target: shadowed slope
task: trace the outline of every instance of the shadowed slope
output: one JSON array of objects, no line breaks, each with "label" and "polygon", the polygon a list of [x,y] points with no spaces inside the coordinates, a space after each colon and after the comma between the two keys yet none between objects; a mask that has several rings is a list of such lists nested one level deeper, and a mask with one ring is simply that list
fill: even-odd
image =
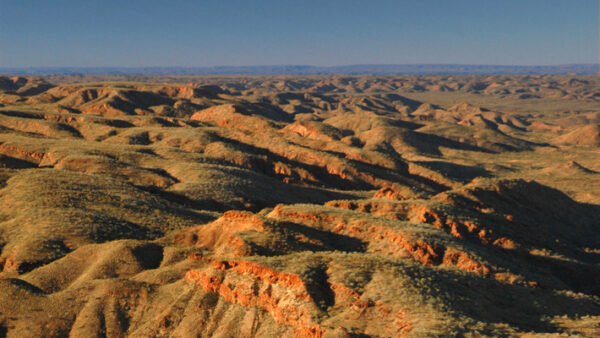
[{"label": "shadowed slope", "polygon": [[175,77],[117,76],[118,81],[132,79],[165,83],[87,81],[107,78],[79,77],[80,83],[65,84],[74,77],[51,78],[64,83],[56,86],[35,78],[0,78],[0,336],[273,337],[523,336],[548,335],[599,336],[600,310],[600,207],[593,203],[600,170],[592,127],[597,123],[597,80],[590,77],[437,76]]}]

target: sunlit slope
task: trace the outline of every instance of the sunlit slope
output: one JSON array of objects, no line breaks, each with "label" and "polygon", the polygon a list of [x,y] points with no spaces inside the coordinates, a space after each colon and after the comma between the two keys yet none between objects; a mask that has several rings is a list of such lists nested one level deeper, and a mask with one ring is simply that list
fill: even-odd
[{"label": "sunlit slope", "polygon": [[[59,336],[296,337],[376,337],[462,335],[507,336],[536,335],[600,336],[600,152],[598,136],[597,80],[590,77],[497,76],[416,77],[199,77],[197,83],[171,84],[158,77],[148,82],[90,82],[53,84],[41,78],[0,78],[0,336],[19,337]],[[571,112],[548,108],[549,102],[575,103]],[[503,109],[522,105],[533,110]]]}]

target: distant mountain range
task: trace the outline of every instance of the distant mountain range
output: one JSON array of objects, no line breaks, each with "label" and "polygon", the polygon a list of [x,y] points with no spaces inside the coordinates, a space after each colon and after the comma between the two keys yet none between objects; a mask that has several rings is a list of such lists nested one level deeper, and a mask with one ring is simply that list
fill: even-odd
[{"label": "distant mountain range", "polygon": [[152,75],[167,75],[171,74],[186,75],[273,75],[279,74],[298,75],[314,75],[343,74],[358,75],[373,74],[380,75],[421,74],[425,75],[444,74],[594,74],[598,73],[598,64],[579,64],[540,66],[475,65],[439,64],[387,65],[377,64],[328,66],[294,65],[254,66],[226,66],[204,67],[38,67],[16,68],[0,68],[0,74],[38,75],[49,74],[129,74]]}]

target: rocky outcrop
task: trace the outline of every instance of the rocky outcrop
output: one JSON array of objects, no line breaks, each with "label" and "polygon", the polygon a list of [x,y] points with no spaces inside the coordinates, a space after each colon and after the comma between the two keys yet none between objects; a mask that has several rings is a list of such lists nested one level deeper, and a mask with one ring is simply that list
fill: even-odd
[{"label": "rocky outcrop", "polygon": [[316,322],[315,317],[320,311],[315,304],[314,300],[308,292],[305,284],[298,275],[278,272],[251,262],[239,261],[213,261],[212,267],[204,270],[191,270],[186,273],[185,278],[188,282],[196,283],[207,292],[216,293],[227,301],[245,306],[256,306],[268,312],[278,323],[296,328],[296,337],[322,337],[325,332]]},{"label": "rocky outcrop", "polygon": [[456,248],[452,248],[443,244],[433,244],[424,239],[419,239],[419,231],[407,226],[403,230],[401,223],[397,225],[373,218],[366,215],[362,216],[359,214],[345,215],[325,209],[320,212],[303,211],[297,208],[278,205],[268,216],[276,219],[295,222],[312,226],[322,230],[350,236],[361,240],[369,244],[368,251],[377,252],[383,252],[388,255],[395,256],[401,256],[406,254],[425,265],[438,265],[443,263],[453,265],[463,270],[485,274],[490,273],[491,269],[483,264],[477,262],[467,254]]}]

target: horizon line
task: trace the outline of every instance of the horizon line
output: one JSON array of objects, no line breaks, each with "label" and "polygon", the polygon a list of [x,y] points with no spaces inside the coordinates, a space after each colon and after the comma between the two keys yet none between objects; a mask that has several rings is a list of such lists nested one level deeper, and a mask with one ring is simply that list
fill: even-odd
[{"label": "horizon line", "polygon": [[257,75],[563,75],[572,74],[579,75],[598,74],[600,65],[592,63],[577,63],[575,64],[540,65],[503,65],[481,64],[360,64],[329,66],[299,65],[290,64],[286,65],[256,65],[234,66],[230,65],[216,66],[201,66],[197,67],[189,66],[73,66],[41,67],[37,66],[25,67],[0,67],[0,74],[7,75],[41,76],[58,75],[158,75]]},{"label": "horizon line", "polygon": [[250,65],[230,65],[194,66],[164,65],[121,66],[108,65],[94,66],[30,66],[0,66],[0,69],[45,69],[52,68],[56,69],[63,68],[248,68],[271,67],[302,67],[325,68],[350,67],[363,66],[459,66],[482,67],[553,67],[576,66],[598,66],[600,63],[586,62],[577,62],[573,63],[543,64],[491,64],[477,63],[355,63],[349,64],[327,65],[297,64],[262,64]]}]

